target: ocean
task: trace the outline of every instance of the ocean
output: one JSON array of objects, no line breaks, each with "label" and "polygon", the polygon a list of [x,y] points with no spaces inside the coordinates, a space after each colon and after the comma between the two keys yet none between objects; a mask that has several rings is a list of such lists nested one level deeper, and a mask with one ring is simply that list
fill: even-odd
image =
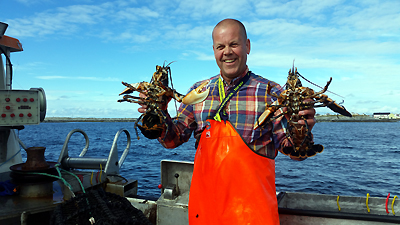
[{"label": "ocean", "polygon": [[[325,150],[321,153],[302,162],[292,160],[287,156],[279,154],[276,159],[276,187],[278,192],[301,192],[348,196],[364,196],[368,193],[375,197],[385,197],[391,192],[391,196],[400,195],[400,122],[321,122],[316,124],[313,130],[315,144],[323,144]],[[194,146],[194,138],[176,149],[165,149],[155,140],[147,139],[140,134],[141,139],[137,141],[133,122],[71,122],[69,123],[43,123],[39,125],[29,125],[18,132],[20,138],[27,147],[40,146],[46,147],[45,157],[47,161],[57,161],[67,135],[72,129],[81,129],[86,132],[89,138],[89,149],[86,156],[99,157],[107,157],[111,148],[114,137],[119,129],[124,128],[130,132],[132,141],[130,151],[120,171],[121,175],[129,179],[137,179],[139,186],[138,195],[156,198],[161,194],[157,186],[160,182],[160,161],[164,159],[186,161],[193,161],[196,150]],[[70,157],[78,157],[85,145],[85,140],[82,134],[76,133],[72,136],[68,145]],[[127,138],[123,132],[118,140],[118,149],[121,155],[126,146]],[[26,152],[22,150],[23,161],[26,161]]]}]

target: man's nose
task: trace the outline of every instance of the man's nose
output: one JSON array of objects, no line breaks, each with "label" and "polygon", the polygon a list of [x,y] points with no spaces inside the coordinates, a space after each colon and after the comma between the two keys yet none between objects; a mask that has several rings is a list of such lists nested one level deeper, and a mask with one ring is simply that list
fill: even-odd
[{"label": "man's nose", "polygon": [[226,47],[224,50],[224,54],[227,55],[232,54],[232,48],[230,47]]}]

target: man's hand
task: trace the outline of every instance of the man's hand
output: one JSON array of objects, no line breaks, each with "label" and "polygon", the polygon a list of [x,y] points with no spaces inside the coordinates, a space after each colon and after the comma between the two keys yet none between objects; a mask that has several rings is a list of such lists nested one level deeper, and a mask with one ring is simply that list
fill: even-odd
[{"label": "man's hand", "polygon": [[[142,107],[138,108],[138,112],[141,113],[145,113],[147,109],[147,105],[143,104],[138,104]],[[146,98],[147,96],[145,94],[141,93],[139,93],[139,97],[142,98]]]},{"label": "man's hand", "polygon": [[[314,108],[309,108],[311,109],[307,109],[300,111],[299,112],[299,116],[301,116],[305,117],[308,125],[309,131],[311,131],[316,122],[315,115],[316,112]],[[305,125],[305,121],[303,120],[299,120],[298,123],[304,125]],[[314,100],[310,99],[307,99],[303,101],[306,102],[310,102]]]},{"label": "man's hand", "polygon": [[[166,111],[168,106],[168,104],[171,100],[173,98],[169,97],[165,97],[166,99],[165,104],[159,104],[159,108],[164,111]],[[147,105],[145,104],[138,104],[142,107],[138,108],[138,112],[141,113],[145,113],[147,110]],[[145,94],[141,93],[139,93],[139,97],[144,99],[148,97]],[[163,97],[164,96],[160,96],[159,99],[159,101],[162,101]]]}]

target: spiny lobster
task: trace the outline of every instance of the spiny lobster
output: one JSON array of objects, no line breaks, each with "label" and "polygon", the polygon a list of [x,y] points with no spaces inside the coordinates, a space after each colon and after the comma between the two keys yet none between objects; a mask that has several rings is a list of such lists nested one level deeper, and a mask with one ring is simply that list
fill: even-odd
[{"label": "spiny lobster", "polygon": [[[278,99],[272,104],[266,106],[266,110],[262,114],[257,120],[254,126],[254,130],[262,126],[268,122],[285,115],[288,119],[288,127],[286,135],[292,146],[283,148],[281,152],[294,158],[304,159],[313,156],[323,151],[324,147],[319,144],[314,144],[311,132],[304,116],[299,116],[299,111],[306,109],[326,106],[332,110],[345,116],[352,117],[352,116],[345,108],[334,101],[324,94],[327,90],[332,80],[332,78],[328,81],[325,87],[321,91],[317,92],[307,87],[303,87],[299,78],[300,75],[294,65],[289,71],[285,90],[279,95],[270,92],[273,86],[268,83],[267,90],[268,94]],[[276,116],[273,116],[277,110],[286,106],[286,111]],[[299,124],[298,120],[304,120],[306,125]],[[307,99],[311,99],[311,101],[303,101]]]}]

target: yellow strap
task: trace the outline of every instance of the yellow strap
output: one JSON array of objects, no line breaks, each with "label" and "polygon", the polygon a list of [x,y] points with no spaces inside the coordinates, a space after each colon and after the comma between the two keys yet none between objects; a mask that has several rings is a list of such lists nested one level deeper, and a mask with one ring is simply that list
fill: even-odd
[{"label": "yellow strap", "polygon": [[239,90],[248,80],[250,77],[250,70],[245,76],[241,78],[240,82],[229,92],[227,96],[226,97],[225,90],[221,76],[219,77],[218,82],[219,94],[220,98],[220,102],[221,102],[216,114],[213,119],[219,122],[221,121],[220,115],[219,115],[221,112],[225,114],[223,115],[227,115],[226,112],[222,111],[224,110],[224,108],[229,101]]},{"label": "yellow strap", "polygon": [[221,122],[221,118],[219,114],[218,113],[214,116],[214,120],[217,120],[215,121]]},{"label": "yellow strap", "polygon": [[393,216],[394,214],[395,216],[394,206],[395,200],[397,197],[397,195],[395,195],[391,205],[392,209]]},{"label": "yellow strap", "polygon": [[222,79],[220,78],[222,77],[219,77],[218,82],[219,93],[220,101],[221,103],[225,98],[225,90]]},{"label": "yellow strap", "polygon": [[[225,98],[225,91],[222,79],[221,78],[220,76],[217,83],[218,83],[219,95],[221,104]],[[217,120],[215,121],[221,122],[221,119],[219,113],[218,113],[214,116],[214,120]]]},{"label": "yellow strap", "polygon": [[337,202],[338,210],[341,211],[341,209],[339,203],[339,194],[337,197]]},{"label": "yellow strap", "polygon": [[368,194],[370,193],[367,193],[366,204],[367,210],[369,214],[370,210],[368,204],[368,200],[370,195]]}]

